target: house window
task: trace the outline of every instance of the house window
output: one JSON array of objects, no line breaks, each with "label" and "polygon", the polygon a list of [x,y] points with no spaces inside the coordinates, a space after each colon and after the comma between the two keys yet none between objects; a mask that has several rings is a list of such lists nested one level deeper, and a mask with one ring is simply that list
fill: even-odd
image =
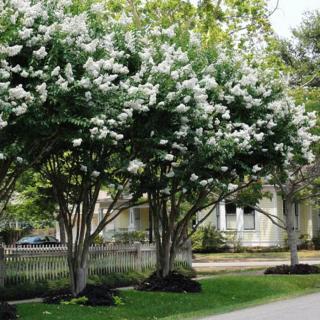
[{"label": "house window", "polygon": [[255,230],[255,210],[250,207],[244,207],[243,212],[243,218],[244,226],[244,230]]},{"label": "house window", "polygon": [[299,205],[296,201],[294,204],[294,228],[295,230],[299,230]]},{"label": "house window", "polygon": [[236,230],[236,205],[232,203],[229,203],[225,205],[226,211],[226,229],[229,230]]}]

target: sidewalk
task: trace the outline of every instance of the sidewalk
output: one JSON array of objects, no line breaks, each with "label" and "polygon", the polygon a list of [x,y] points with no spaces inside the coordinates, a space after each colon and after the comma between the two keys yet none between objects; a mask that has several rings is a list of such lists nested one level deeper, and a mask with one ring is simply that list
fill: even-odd
[{"label": "sidewalk", "polygon": [[250,308],[240,310],[220,315],[203,318],[199,320],[270,320],[282,319],[280,320],[296,320],[300,319],[307,320],[316,320],[320,319],[320,293],[316,293],[300,297],[281,301],[274,302]]},{"label": "sidewalk", "polygon": [[[226,268],[231,267],[229,268],[238,267],[265,267],[281,265],[286,264],[290,264],[290,260],[268,260],[264,261],[233,261],[227,262],[229,261],[221,262],[193,262],[192,265],[193,268],[216,268],[214,267],[221,268]],[[314,265],[319,264],[320,266],[320,260],[301,260],[300,263],[304,263]]]}]

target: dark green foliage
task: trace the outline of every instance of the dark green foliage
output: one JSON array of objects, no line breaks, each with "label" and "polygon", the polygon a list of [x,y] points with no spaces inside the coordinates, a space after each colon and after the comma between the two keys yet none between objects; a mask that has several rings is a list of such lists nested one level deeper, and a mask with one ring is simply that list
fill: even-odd
[{"label": "dark green foliage", "polygon": [[317,266],[310,265],[306,264],[297,264],[293,266],[287,265],[282,265],[274,267],[271,267],[265,270],[264,274],[296,274],[300,275],[307,274],[319,274],[320,272],[320,268]]},{"label": "dark green foliage", "polygon": [[312,239],[314,246],[315,250],[320,250],[320,234],[317,235],[312,238]]},{"label": "dark green foliage", "polygon": [[210,224],[199,228],[192,236],[192,248],[193,252],[206,253],[222,252],[227,249],[226,240],[221,232],[219,231],[213,226]]},{"label": "dark green foliage", "polygon": [[3,320],[12,320],[17,319],[16,312],[16,307],[8,304],[9,303],[4,302],[0,302],[0,319]]},{"label": "dark green foliage", "polygon": [[42,178],[39,173],[32,170],[28,170],[21,175],[16,184],[15,190],[17,193],[16,199],[18,200],[13,203],[9,203],[6,209],[6,215],[8,216],[8,220],[18,220],[29,224],[36,228],[53,227],[55,220],[55,213],[57,213],[57,209],[51,184],[47,180]]}]

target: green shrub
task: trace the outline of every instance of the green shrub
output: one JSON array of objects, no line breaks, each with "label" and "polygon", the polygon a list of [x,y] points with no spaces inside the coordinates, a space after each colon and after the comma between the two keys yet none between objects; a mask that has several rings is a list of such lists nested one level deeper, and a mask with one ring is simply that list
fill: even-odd
[{"label": "green shrub", "polygon": [[241,245],[241,241],[239,238],[238,232],[236,231],[227,231],[225,234],[227,241],[231,251],[234,253],[241,253],[247,251],[244,249],[246,248]]},{"label": "green shrub", "polygon": [[311,240],[310,239],[308,234],[301,234],[299,238],[300,242],[300,244],[298,246],[298,250],[313,250],[315,249],[314,242]]},{"label": "green shrub", "polygon": [[312,242],[313,242],[315,250],[320,250],[320,232],[319,234],[315,236],[312,238]]},{"label": "green shrub", "polygon": [[131,231],[133,232],[116,233],[114,236],[114,238],[115,242],[122,243],[131,244],[135,242],[142,242],[142,243],[146,242],[146,233],[143,231]]},{"label": "green shrub", "polygon": [[192,235],[192,246],[193,252],[209,253],[220,252],[225,250],[226,248],[226,240],[222,233],[219,231],[213,226],[209,224],[209,225],[201,227]]}]

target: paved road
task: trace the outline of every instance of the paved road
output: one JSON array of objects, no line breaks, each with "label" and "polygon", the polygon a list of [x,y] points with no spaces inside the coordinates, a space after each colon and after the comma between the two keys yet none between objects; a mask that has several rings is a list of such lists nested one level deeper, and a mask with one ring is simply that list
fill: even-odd
[{"label": "paved road", "polygon": [[[194,268],[198,268],[205,267],[203,268],[218,267],[226,267],[224,268],[231,267],[257,267],[270,266],[274,266],[284,264],[290,264],[290,262],[285,260],[277,260],[263,261],[259,260],[261,261],[233,261],[227,262],[229,261],[215,262],[193,262],[192,265]],[[300,263],[315,264],[320,264],[320,260],[301,260]],[[319,314],[319,318],[320,320],[320,316]]]},{"label": "paved road", "polygon": [[304,296],[283,301],[279,301],[255,307],[232,312],[230,313],[204,318],[198,320],[320,320],[320,293],[317,293]]}]

